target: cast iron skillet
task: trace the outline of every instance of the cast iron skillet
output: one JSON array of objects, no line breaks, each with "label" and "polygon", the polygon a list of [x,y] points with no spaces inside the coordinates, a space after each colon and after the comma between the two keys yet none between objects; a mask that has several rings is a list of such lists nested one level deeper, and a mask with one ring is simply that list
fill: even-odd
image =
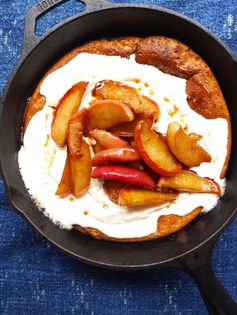
[{"label": "cast iron skillet", "polygon": [[98,240],[74,231],[62,231],[54,225],[39,211],[31,200],[25,188],[20,175],[17,157],[20,146],[20,126],[22,122],[22,115],[27,99],[32,93],[40,78],[52,64],[71,49],[93,39],[126,35],[148,36],[153,35],[163,35],[176,38],[188,45],[202,56],[211,67],[220,84],[229,108],[232,120],[233,148],[237,146],[236,142],[237,114],[237,58],[217,39],[211,33],[189,19],[169,10],[155,7],[125,4],[121,6],[109,3],[104,0],[96,1],[83,0],[85,11],[62,23],[40,38],[35,35],[34,31],[37,18],[55,6],[61,4],[64,0],[46,0],[31,9],[26,16],[24,42],[21,59],[7,86],[1,107],[0,146],[1,168],[7,194],[12,207],[44,237],[61,250],[75,258],[86,263],[101,267],[128,270],[141,269],[151,267],[172,267],[179,268],[185,271],[197,282],[210,314],[237,314],[237,306],[219,282],[213,273],[211,265],[211,254],[213,246],[218,237],[235,217],[237,204],[237,151],[232,150],[231,159],[226,177],[227,181],[226,193],[213,211],[195,221],[183,230],[168,238],[148,242],[129,244],[115,243]]}]

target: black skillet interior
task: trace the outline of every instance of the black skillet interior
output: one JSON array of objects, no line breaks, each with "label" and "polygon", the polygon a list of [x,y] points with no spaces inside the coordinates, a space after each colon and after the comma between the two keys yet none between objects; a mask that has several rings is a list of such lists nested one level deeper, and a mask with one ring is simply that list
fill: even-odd
[{"label": "black skillet interior", "polygon": [[[232,119],[233,135],[236,134],[237,122],[237,110],[235,105],[237,101],[237,82],[236,78],[237,64],[223,45],[204,29],[185,18],[173,12],[164,10],[137,6],[128,6],[99,10],[101,2],[99,0],[98,11],[77,17],[60,26],[57,30],[46,35],[26,57],[22,59],[7,88],[2,106],[0,131],[1,161],[2,170],[10,201],[14,208],[45,237],[63,251],[82,261],[99,266],[127,269],[145,268],[151,266],[168,265],[170,261],[198,247],[219,232],[234,216],[237,203],[237,172],[237,156],[236,151],[232,150],[231,159],[226,177],[227,181],[226,192],[215,209],[206,215],[201,217],[182,231],[171,237],[148,242],[131,244],[115,243],[97,240],[77,232],[61,230],[51,223],[37,208],[31,200],[25,188],[20,175],[17,157],[21,142],[20,129],[22,122],[22,115],[27,99],[31,94],[42,75],[62,56],[73,48],[94,39],[116,37],[126,35],[136,35],[145,37],[151,35],[162,35],[176,38],[189,46],[201,55],[211,67],[220,84],[229,108]],[[233,136],[233,146],[236,147],[237,138]],[[31,43],[27,43],[29,48]]]}]

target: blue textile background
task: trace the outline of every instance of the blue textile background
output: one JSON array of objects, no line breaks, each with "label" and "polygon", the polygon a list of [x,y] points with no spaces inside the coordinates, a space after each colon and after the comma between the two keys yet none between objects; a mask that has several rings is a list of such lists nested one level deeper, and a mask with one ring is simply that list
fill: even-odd
[{"label": "blue textile background", "polygon": [[[33,230],[8,206],[5,196],[2,181],[0,181],[0,314],[45,314],[122,315],[140,314],[144,315],[167,314],[193,315],[207,314],[203,301],[196,286],[188,276],[180,271],[167,269],[128,273],[105,271],[88,266],[73,260],[60,252],[37,236]],[[237,0],[176,0],[153,0],[141,1],[131,0],[128,2],[155,4],[176,10],[192,18],[209,28],[228,45],[237,55]],[[24,16],[29,8],[36,4],[38,0],[0,0],[0,97],[10,74],[19,59],[22,41]],[[214,269],[218,277],[237,302],[237,219],[221,237],[214,250],[213,259]],[[63,18],[81,9],[83,5],[74,0],[55,10],[40,20],[37,27],[37,33],[41,34]],[[124,1],[116,0],[117,4]]]}]

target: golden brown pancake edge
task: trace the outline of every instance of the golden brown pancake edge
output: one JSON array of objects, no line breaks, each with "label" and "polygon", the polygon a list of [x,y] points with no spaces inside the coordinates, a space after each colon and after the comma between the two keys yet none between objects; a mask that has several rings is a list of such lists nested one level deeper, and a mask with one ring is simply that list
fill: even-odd
[{"label": "golden brown pancake edge", "polygon": [[[228,142],[226,159],[222,169],[221,178],[224,178],[227,169],[230,156],[231,146],[231,128],[229,112],[223,95],[216,79],[211,70],[202,58],[190,48],[182,43],[175,39],[161,36],[152,36],[144,39],[137,37],[126,37],[109,40],[104,39],[93,41],[74,49],[58,61],[55,65],[51,67],[39,82],[26,108],[24,123],[24,130],[26,130],[29,122],[36,112],[42,109],[45,103],[45,97],[40,94],[40,87],[44,79],[52,72],[63,66],[71,60],[78,54],[84,52],[89,53],[128,58],[131,54],[135,54],[136,61],[139,63],[152,65],[164,72],[172,75],[187,79],[186,87],[187,99],[191,108],[204,117],[210,119],[214,119],[219,117],[224,118],[228,121]],[[110,237],[95,229],[89,227],[73,226],[76,230],[90,235],[98,239],[123,242],[134,242],[151,240],[172,234],[183,228],[196,218],[201,212],[202,208],[198,207],[188,214],[184,216],[170,215],[166,216],[162,216],[158,219],[156,232],[145,237],[140,238],[118,239]]]}]

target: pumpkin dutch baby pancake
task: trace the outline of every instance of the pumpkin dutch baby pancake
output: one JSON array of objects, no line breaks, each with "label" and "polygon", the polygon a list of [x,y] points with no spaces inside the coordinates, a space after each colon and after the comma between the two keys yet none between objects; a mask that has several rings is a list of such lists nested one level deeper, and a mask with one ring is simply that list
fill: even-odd
[{"label": "pumpkin dutch baby pancake", "polygon": [[32,198],[39,208],[60,228],[77,230],[104,240],[133,242],[149,240],[166,236],[179,230],[188,224],[200,214],[212,210],[225,190],[225,175],[228,165],[231,147],[231,131],[229,112],[217,80],[209,67],[201,57],[191,49],[175,39],[159,36],[144,38],[128,37],[109,40],[105,39],[90,42],[71,51],[57,62],[41,79],[27,105],[25,113],[23,141],[18,157],[22,178]]}]

